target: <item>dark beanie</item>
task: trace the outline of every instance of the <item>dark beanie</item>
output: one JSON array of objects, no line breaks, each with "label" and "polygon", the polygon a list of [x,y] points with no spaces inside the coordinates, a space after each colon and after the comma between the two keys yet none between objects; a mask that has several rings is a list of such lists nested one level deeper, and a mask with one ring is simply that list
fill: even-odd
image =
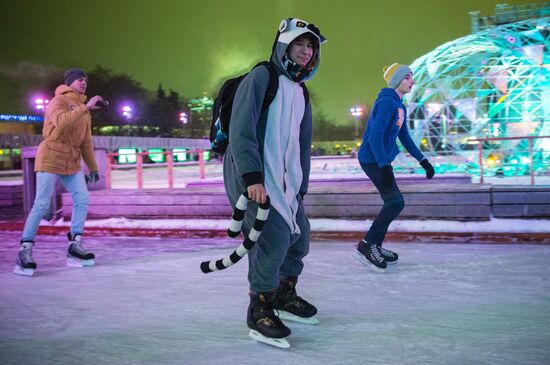
[{"label": "dark beanie", "polygon": [[86,77],[87,79],[87,75],[84,70],[77,68],[73,68],[66,70],[64,77],[64,83],[69,86],[77,79],[82,77]]}]

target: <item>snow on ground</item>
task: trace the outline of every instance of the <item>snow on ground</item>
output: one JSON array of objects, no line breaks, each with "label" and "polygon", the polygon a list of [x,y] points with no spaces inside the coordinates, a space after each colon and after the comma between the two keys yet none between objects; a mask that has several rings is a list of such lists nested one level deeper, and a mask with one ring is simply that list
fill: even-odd
[{"label": "snow on ground", "polygon": [[89,237],[85,243],[97,254],[97,266],[84,269],[64,267],[65,242],[62,236],[38,236],[35,257],[39,268],[34,278],[22,277],[11,274],[20,232],[0,232],[0,308],[0,364],[19,364],[187,364],[191,365],[212,364],[506,364],[549,364],[550,357],[550,245],[400,244],[389,242],[386,246],[400,253],[401,263],[384,274],[373,273],[350,257],[354,249],[352,242],[313,242],[298,288],[300,294],[318,306],[320,324],[316,326],[292,324],[291,349],[283,350],[256,343],[247,336],[245,317],[247,303],[246,259],[223,272],[202,274],[198,267],[202,260],[219,258],[229,253],[236,243],[230,240],[137,238],[133,237]]},{"label": "snow on ground", "polygon": [[[447,232],[456,233],[460,232],[493,233],[550,233],[550,225],[547,220],[538,219],[503,219],[493,218],[489,221],[459,221],[437,220],[396,220],[390,225],[389,232]],[[229,227],[230,219],[150,219],[131,219],[123,217],[92,220],[86,221],[85,227],[118,228],[164,229],[220,230],[224,231]],[[369,219],[365,220],[310,219],[312,231],[321,232],[331,231],[352,232],[362,232],[368,230],[373,221]],[[60,219],[54,222],[43,220],[40,225],[49,226],[70,227],[70,222]]]}]

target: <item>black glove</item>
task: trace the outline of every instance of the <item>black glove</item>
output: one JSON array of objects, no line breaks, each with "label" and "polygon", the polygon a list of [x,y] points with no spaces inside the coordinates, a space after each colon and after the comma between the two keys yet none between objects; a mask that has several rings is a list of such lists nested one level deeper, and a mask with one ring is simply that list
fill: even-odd
[{"label": "black glove", "polygon": [[382,186],[387,187],[391,187],[394,180],[394,177],[393,170],[391,166],[391,165],[386,165],[380,168],[380,178]]},{"label": "black glove", "polygon": [[420,163],[420,164],[424,169],[426,171],[426,175],[427,179],[432,179],[435,173],[434,169],[430,162],[426,159],[423,159]]},{"label": "black glove", "polygon": [[100,178],[98,172],[99,171],[91,171],[89,175],[85,175],[85,180],[87,184],[89,183],[93,183],[97,182]]}]

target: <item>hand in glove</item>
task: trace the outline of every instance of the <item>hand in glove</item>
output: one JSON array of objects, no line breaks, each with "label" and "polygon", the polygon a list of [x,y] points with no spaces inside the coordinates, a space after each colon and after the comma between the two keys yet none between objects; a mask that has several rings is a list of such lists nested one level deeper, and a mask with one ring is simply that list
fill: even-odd
[{"label": "hand in glove", "polygon": [[380,168],[380,177],[382,186],[387,187],[393,186],[392,185],[394,178],[393,170],[391,166],[392,165],[386,165]]},{"label": "hand in glove", "polygon": [[89,175],[85,175],[85,180],[87,184],[89,183],[93,183],[97,182],[100,178],[98,172],[99,171],[91,171]]},{"label": "hand in glove", "polygon": [[427,179],[432,179],[435,173],[434,169],[430,162],[426,159],[423,159],[420,163],[420,164],[424,169],[426,171],[426,175]]}]

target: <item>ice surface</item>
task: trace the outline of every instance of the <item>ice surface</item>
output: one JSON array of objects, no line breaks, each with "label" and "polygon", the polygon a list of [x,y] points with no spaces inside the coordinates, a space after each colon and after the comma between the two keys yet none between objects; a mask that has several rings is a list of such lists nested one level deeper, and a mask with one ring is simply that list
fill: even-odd
[{"label": "ice surface", "polygon": [[88,237],[84,245],[96,254],[96,266],[87,268],[65,267],[65,244],[63,236],[39,236],[34,253],[38,268],[33,278],[12,275],[19,233],[0,232],[0,357],[0,364],[229,364],[550,364],[550,246],[539,245],[409,244],[387,243],[387,247],[399,253],[401,263],[384,274],[376,274],[352,259],[353,242],[313,242],[298,287],[299,294],[318,306],[320,325],[312,326],[289,323],[293,333],[288,339],[293,347],[284,350],[257,343],[249,338],[245,320],[248,287],[246,277],[247,264],[244,260],[226,270],[205,275],[199,270],[200,261],[221,258],[239,244],[238,240],[172,239],[124,237]]}]

